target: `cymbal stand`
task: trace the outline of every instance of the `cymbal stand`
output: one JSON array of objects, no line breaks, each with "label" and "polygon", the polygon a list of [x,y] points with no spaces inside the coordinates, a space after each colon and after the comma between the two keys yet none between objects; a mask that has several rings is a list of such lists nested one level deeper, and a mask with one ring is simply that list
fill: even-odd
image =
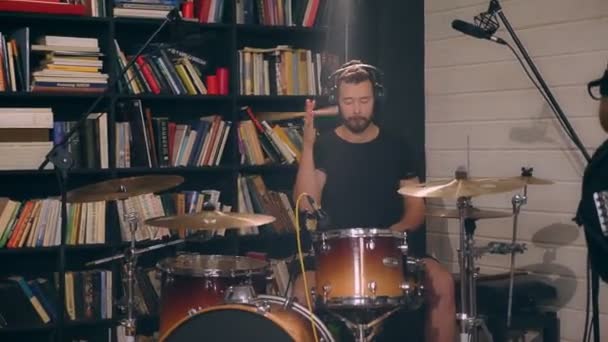
[{"label": "cymbal stand", "polygon": [[[523,194],[517,194],[512,197],[513,220],[512,241],[511,240],[512,245],[515,245],[517,234],[518,218],[520,211],[521,207],[527,203],[527,183],[524,186]],[[514,278],[515,256],[516,251],[513,249],[510,254],[509,287],[508,301],[507,314],[507,328],[511,327],[512,309]],[[522,176],[531,177],[533,169],[531,168],[527,169],[522,167]]]},{"label": "cymbal stand", "polygon": [[485,323],[485,320],[477,315],[476,286],[477,271],[474,260],[476,256],[473,236],[476,228],[475,221],[466,217],[465,213],[471,206],[470,197],[460,197],[457,201],[457,206],[459,210],[460,236],[459,260],[460,272],[460,313],[457,313],[457,319],[460,323],[460,342],[479,342],[478,328],[481,328],[489,341],[494,341]]},{"label": "cymbal stand", "polygon": [[131,212],[125,215],[129,224],[130,236],[130,244],[125,253],[125,261],[124,268],[127,278],[127,318],[121,321],[121,325],[125,327],[127,342],[134,342],[136,334],[136,321],[134,311],[134,281],[137,258],[135,247],[135,235],[138,225],[138,218],[136,212]]},{"label": "cymbal stand", "polygon": [[380,330],[381,325],[385,319],[402,308],[399,306],[390,310],[368,323],[364,323],[360,322],[354,323],[350,320],[346,318],[341,315],[330,310],[328,312],[333,316],[342,321],[351,331],[355,337],[355,341],[360,342],[368,342],[373,340]]}]

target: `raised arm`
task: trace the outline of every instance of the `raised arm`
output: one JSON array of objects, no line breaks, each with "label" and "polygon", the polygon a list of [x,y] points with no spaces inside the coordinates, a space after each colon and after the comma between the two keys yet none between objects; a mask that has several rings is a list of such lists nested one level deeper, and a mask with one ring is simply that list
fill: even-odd
[{"label": "raised arm", "polygon": [[[392,225],[391,228],[396,231],[413,231],[421,227],[425,220],[425,211],[426,211],[424,199],[422,198],[408,196],[404,196],[404,213],[401,220]],[[419,183],[418,177],[400,181],[400,186],[402,187],[407,185]]]},{"label": "raised arm", "polygon": [[[321,200],[321,195],[325,182],[326,178],[324,173],[316,169],[314,158],[314,146],[316,138],[316,130],[314,127],[314,116],[313,111],[315,104],[315,100],[306,100],[306,113],[303,134],[303,140],[302,155],[297,174],[293,192],[293,196],[294,204],[301,193],[306,193],[313,197],[320,206]],[[308,211],[312,209],[307,201],[301,201],[301,208]]]}]

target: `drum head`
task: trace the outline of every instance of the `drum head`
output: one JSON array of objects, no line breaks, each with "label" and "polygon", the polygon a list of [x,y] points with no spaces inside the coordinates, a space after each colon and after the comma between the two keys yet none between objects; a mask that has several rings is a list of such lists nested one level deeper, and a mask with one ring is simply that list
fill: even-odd
[{"label": "drum head", "polygon": [[288,342],[293,340],[285,330],[271,320],[266,318],[262,315],[250,311],[230,309],[220,309],[193,316],[185,321],[172,331],[165,341],[168,342],[190,342],[195,341],[216,342],[239,341],[257,341]]},{"label": "drum head", "polygon": [[258,274],[263,274],[268,266],[268,263],[260,260],[242,256],[214,255],[186,254],[181,254],[175,257],[167,258],[159,262],[157,266],[160,270],[170,274],[206,277],[220,276],[225,277],[234,277]]}]

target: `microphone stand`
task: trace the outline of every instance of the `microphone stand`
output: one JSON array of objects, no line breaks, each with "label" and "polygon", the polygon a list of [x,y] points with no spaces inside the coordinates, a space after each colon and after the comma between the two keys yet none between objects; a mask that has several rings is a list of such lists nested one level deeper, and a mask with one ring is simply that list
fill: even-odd
[{"label": "microphone stand", "polygon": [[530,57],[527,51],[514,31],[510,23],[504,13],[498,0],[491,0],[488,12],[491,14],[497,14],[505,26],[511,37],[517,46],[539,83],[541,87],[547,96],[551,106],[558,117],[563,123],[565,129],[571,138],[573,142],[583,155],[588,163],[591,159],[591,158],[575,131],[572,127],[560,106],[553,95],[539,71]]},{"label": "microphone stand", "polygon": [[[167,15],[163,21],[159,26],[149,37],[146,41],[133,57],[124,67],[120,72],[109,84],[106,88],[81,115],[77,122],[58,144],[55,145],[47,154],[43,162],[39,165],[38,170],[41,171],[50,163],[54,166],[60,193],[61,201],[61,230],[62,234],[59,261],[61,265],[65,265],[65,234],[67,230],[68,215],[67,214],[67,195],[68,173],[73,164],[73,159],[70,153],[65,146],[79,130],[85,122],[90,114],[95,110],[103,98],[114,88],[136,61],[136,60],[163,29],[168,24],[179,19],[179,9],[175,6]],[[59,277],[60,288],[65,288],[65,277]],[[64,302],[65,298],[64,291],[60,291],[59,296],[59,301]],[[59,315],[59,324],[62,325],[64,319],[63,315]],[[60,328],[59,336],[58,340],[62,340],[62,333]]]},{"label": "microphone stand", "polygon": [[[567,132],[573,142],[583,155],[587,163],[591,162],[591,158],[575,131],[570,124],[567,118],[531,59],[525,48],[514,31],[503,11],[501,6],[498,0],[491,0],[488,12],[491,14],[497,14],[505,26],[510,35],[522,54],[546,95],[555,114],[562,123],[564,128]],[[593,271],[588,263],[588,272],[591,272],[591,286],[593,313],[593,320],[592,320],[594,340],[598,342],[600,338],[599,315],[599,307],[597,295],[599,284],[599,278],[596,272]]]}]

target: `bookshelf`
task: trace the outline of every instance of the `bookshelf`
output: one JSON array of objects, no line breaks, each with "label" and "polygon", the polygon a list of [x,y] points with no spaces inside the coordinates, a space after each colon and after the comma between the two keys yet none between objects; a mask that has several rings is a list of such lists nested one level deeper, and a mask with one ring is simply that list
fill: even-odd
[{"label": "bookshelf", "polygon": [[[116,89],[107,92],[96,110],[107,113],[108,137],[108,168],[74,168],[69,171],[68,185],[70,189],[108,179],[153,174],[176,174],[185,177],[185,182],[171,191],[213,189],[221,189],[222,202],[237,207],[238,175],[262,175],[270,188],[290,191],[297,165],[241,165],[237,144],[237,134],[230,132],[221,161],[217,166],[140,167],[118,168],[115,153],[115,123],[119,121],[118,104],[124,101],[138,100],[156,116],[166,115],[179,121],[179,115],[190,117],[214,114],[234,123],[247,118],[240,110],[241,106],[248,105],[255,111],[302,111],[305,98],[316,98],[319,105],[324,105],[325,96],[285,95],[241,95],[239,91],[239,69],[238,50],[246,46],[267,48],[282,45],[321,51],[326,29],[236,23],[236,2],[226,0],[221,23],[203,24],[185,21],[170,24],[160,33],[155,42],[168,42],[188,37],[202,40],[198,55],[206,57],[211,68],[226,67],[229,71],[229,91],[227,95],[130,94]],[[92,268],[84,266],[86,262],[120,253],[127,245],[121,238],[117,206],[106,204],[105,243],[82,245],[68,245],[64,237],[59,245],[44,247],[0,248],[0,278],[12,275],[52,278],[54,272],[59,275],[57,294],[58,311],[64,309],[65,282],[64,273],[92,269],[112,271],[112,299],[118,300],[120,284],[120,263],[109,263]],[[36,13],[0,12],[0,32],[9,32],[24,27],[29,27],[31,40],[44,35],[72,36],[97,38],[103,55],[103,70],[112,81],[119,69],[114,40],[120,43],[120,48],[132,53],[163,20],[133,18],[93,17]],[[117,336],[108,329],[117,326],[120,316],[114,304],[111,319],[68,320],[62,314],[48,324],[15,328],[0,328],[0,340],[72,341],[81,339],[106,341]],[[0,107],[52,107],[55,121],[75,121],[99,94],[94,93],[54,92],[32,92],[20,90],[15,92],[0,92]],[[0,170],[3,183],[0,195],[19,201],[57,196],[59,191],[54,170]],[[239,243],[230,237],[195,246],[200,251],[223,252],[231,253],[238,248]],[[158,324],[158,316],[152,315],[141,318],[141,329],[152,331]],[[174,248],[170,247],[143,257],[142,263],[152,264],[164,253],[168,253]],[[112,0],[105,0],[107,10],[111,13]],[[250,244],[256,237],[246,237]],[[146,246],[146,242],[138,242],[138,246]]]}]

